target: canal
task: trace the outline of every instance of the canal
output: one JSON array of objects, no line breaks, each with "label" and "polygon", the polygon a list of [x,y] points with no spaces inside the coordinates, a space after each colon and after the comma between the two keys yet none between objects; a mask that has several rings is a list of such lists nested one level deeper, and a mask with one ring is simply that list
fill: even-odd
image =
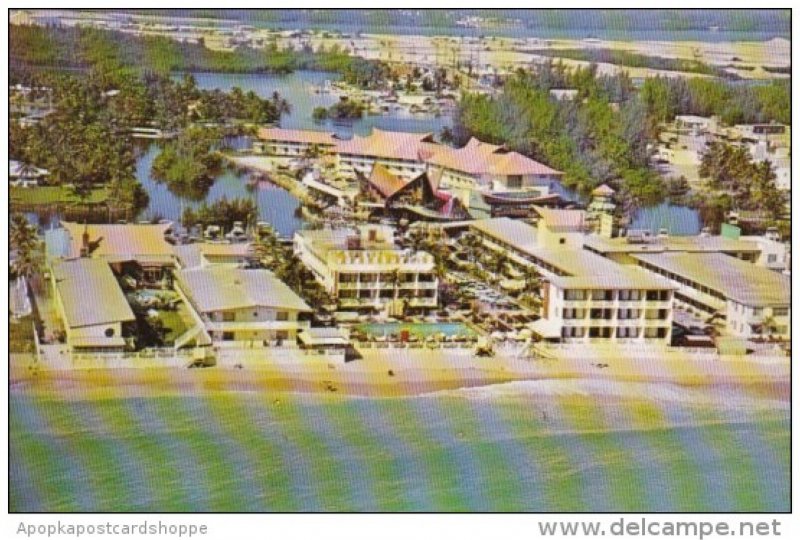
[{"label": "canal", "polygon": [[[375,127],[385,130],[438,133],[446,126],[452,126],[452,118],[446,115],[439,116],[412,114],[399,110],[385,115],[366,116],[360,119],[343,122],[315,122],[312,118],[313,108],[321,106],[328,107],[338,100],[334,94],[317,92],[328,81],[337,81],[340,77],[337,73],[298,71],[287,75],[260,74],[192,73],[201,89],[217,89],[228,91],[237,86],[246,92],[251,90],[263,97],[271,97],[275,91],[291,103],[291,111],[281,117],[280,126],[285,128],[327,130],[346,138],[356,135],[367,135]],[[259,210],[259,220],[270,222],[280,235],[289,237],[304,224],[303,220],[295,215],[299,202],[297,198],[285,190],[267,182],[250,183],[247,175],[240,175],[225,167],[214,183],[204,200],[209,203],[223,198],[252,197]],[[172,193],[165,184],[157,181],[151,175],[152,162],[161,150],[158,142],[143,142],[137,149],[135,175],[151,198],[148,206],[137,218],[141,220],[164,219],[179,221],[185,207],[197,207],[202,203]],[[633,220],[632,228],[653,230],[665,229],[672,235],[692,235],[700,233],[701,223],[696,209],[663,203],[657,206],[638,210]],[[55,226],[60,216],[30,213],[28,218],[44,227]],[[575,194],[560,186],[558,192],[569,200],[580,200]],[[247,144],[243,138],[238,138],[236,146]]]}]

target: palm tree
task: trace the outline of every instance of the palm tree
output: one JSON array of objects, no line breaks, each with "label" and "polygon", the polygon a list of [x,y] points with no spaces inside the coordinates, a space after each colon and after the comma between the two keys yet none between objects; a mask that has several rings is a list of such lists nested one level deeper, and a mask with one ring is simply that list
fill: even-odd
[{"label": "palm tree", "polygon": [[16,259],[14,260],[13,267],[18,277],[22,277],[32,282],[36,282],[36,276],[40,275],[43,264],[43,254],[41,248],[42,246],[35,227],[31,225],[23,215],[19,214],[15,214],[12,218],[9,236],[10,247],[16,252]]}]

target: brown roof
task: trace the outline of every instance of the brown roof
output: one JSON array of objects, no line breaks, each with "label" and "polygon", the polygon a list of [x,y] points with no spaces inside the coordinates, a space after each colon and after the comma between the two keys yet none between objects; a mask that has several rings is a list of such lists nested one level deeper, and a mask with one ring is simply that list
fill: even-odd
[{"label": "brown roof", "polygon": [[365,137],[356,135],[352,139],[340,141],[337,146],[336,151],[340,153],[417,161],[424,161],[440,147],[432,140],[433,133],[414,133],[385,131],[374,128],[371,134]]},{"label": "brown roof", "polygon": [[430,162],[439,166],[472,174],[511,175],[558,175],[562,173],[516,152],[509,151],[504,147],[482,142],[472,137],[465,146],[459,149],[443,147],[430,158]]},{"label": "brown roof", "polygon": [[173,248],[164,238],[165,232],[171,227],[171,223],[161,224],[91,224],[87,225],[62,221],[62,226],[67,231],[70,238],[70,256],[75,257],[80,255],[85,230],[88,234],[89,241],[92,247],[91,256],[105,258],[109,260],[124,260],[145,258],[150,259],[154,258],[165,261],[170,261],[174,253]]},{"label": "brown roof", "polygon": [[281,141],[325,145],[334,145],[337,141],[333,134],[321,131],[305,130],[297,130],[278,128],[260,128],[258,131],[258,138],[269,141]]},{"label": "brown roof", "polygon": [[380,164],[375,164],[368,180],[369,184],[379,191],[384,198],[389,197],[404,187],[407,183],[404,179],[391,173],[390,171]]}]

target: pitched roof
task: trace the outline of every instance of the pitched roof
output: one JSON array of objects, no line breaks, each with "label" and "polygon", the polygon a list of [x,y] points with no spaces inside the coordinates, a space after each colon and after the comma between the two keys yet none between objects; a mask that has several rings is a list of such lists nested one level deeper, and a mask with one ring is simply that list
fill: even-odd
[{"label": "pitched roof", "polygon": [[335,145],[339,140],[331,133],[319,131],[307,130],[297,130],[278,128],[260,128],[258,131],[258,138],[269,141],[281,141],[325,145]]},{"label": "pitched roof", "polygon": [[356,135],[351,139],[338,142],[336,151],[340,153],[417,161],[424,161],[441,146],[433,141],[433,133],[417,133],[384,131],[374,127],[370,135],[363,137]]},{"label": "pitched roof", "polygon": [[512,175],[558,175],[562,173],[516,152],[509,151],[504,147],[482,142],[475,138],[471,138],[465,146],[459,149],[455,149],[443,146],[429,158],[429,162],[446,168],[465,172],[469,174]]},{"label": "pitched roof", "polygon": [[57,289],[62,303],[67,326],[73,328],[129,321],[134,321],[135,317],[116,279],[107,262],[99,259],[80,258],[66,261],[56,261],[52,267]]},{"label": "pitched roof", "polygon": [[695,282],[714,290],[740,303],[750,306],[788,305],[790,303],[791,283],[790,277],[751,263],[720,253],[697,253],[673,252],[671,253],[639,253],[632,255],[638,260]]},{"label": "pitched roof", "polygon": [[70,256],[75,257],[80,256],[84,231],[88,232],[90,242],[95,247],[91,252],[91,257],[100,257],[110,260],[125,260],[141,258],[154,258],[167,261],[172,259],[174,247],[164,240],[164,233],[171,227],[171,223],[161,224],[91,224],[87,225],[61,221],[62,226],[67,230],[70,237]]},{"label": "pitched roof", "polygon": [[179,281],[184,287],[185,292],[191,297],[198,310],[205,313],[214,311],[239,309],[258,306],[278,308],[300,311],[311,311],[310,307],[293,291],[269,271],[264,269],[249,269],[212,265],[212,266],[181,270],[176,273]]},{"label": "pitched roof", "polygon": [[606,184],[602,184],[596,188],[592,191],[592,195],[597,196],[611,196],[616,192]]},{"label": "pitched roof", "polygon": [[391,173],[387,168],[379,164],[375,164],[368,179],[369,184],[379,191],[384,198],[387,198],[406,186],[407,181],[400,177]]}]

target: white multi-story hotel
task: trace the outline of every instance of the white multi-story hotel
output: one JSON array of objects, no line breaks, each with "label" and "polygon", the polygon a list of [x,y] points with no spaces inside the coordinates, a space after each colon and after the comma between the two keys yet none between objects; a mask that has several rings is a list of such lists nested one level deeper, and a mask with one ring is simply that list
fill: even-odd
[{"label": "white multi-story hotel", "polygon": [[597,340],[628,342],[643,342],[669,344],[671,338],[673,290],[678,288],[667,280],[630,265],[622,265],[588,251],[548,238],[547,243],[540,242],[541,235],[539,229],[521,221],[507,218],[474,221],[470,229],[480,237],[487,248],[504,253],[518,267],[534,267],[543,276],[542,295],[543,301],[542,318],[535,322],[533,329],[542,339],[572,342],[589,342]]},{"label": "white multi-story hotel", "polygon": [[431,254],[399,249],[393,241],[393,228],[382,226],[366,226],[355,230],[347,229],[302,230],[295,233],[294,251],[329,293],[336,297],[340,309],[364,309],[400,313],[404,310],[421,311],[437,308],[438,280],[434,271],[434,260]]},{"label": "white multi-story hotel", "polygon": [[638,253],[633,256],[640,267],[670,280],[678,289],[675,294],[675,303],[707,318],[718,316],[724,318],[726,331],[732,335],[746,338],[771,335],[788,339],[791,335],[790,314],[791,277],[761,266],[720,253],[665,252],[661,253]]}]

